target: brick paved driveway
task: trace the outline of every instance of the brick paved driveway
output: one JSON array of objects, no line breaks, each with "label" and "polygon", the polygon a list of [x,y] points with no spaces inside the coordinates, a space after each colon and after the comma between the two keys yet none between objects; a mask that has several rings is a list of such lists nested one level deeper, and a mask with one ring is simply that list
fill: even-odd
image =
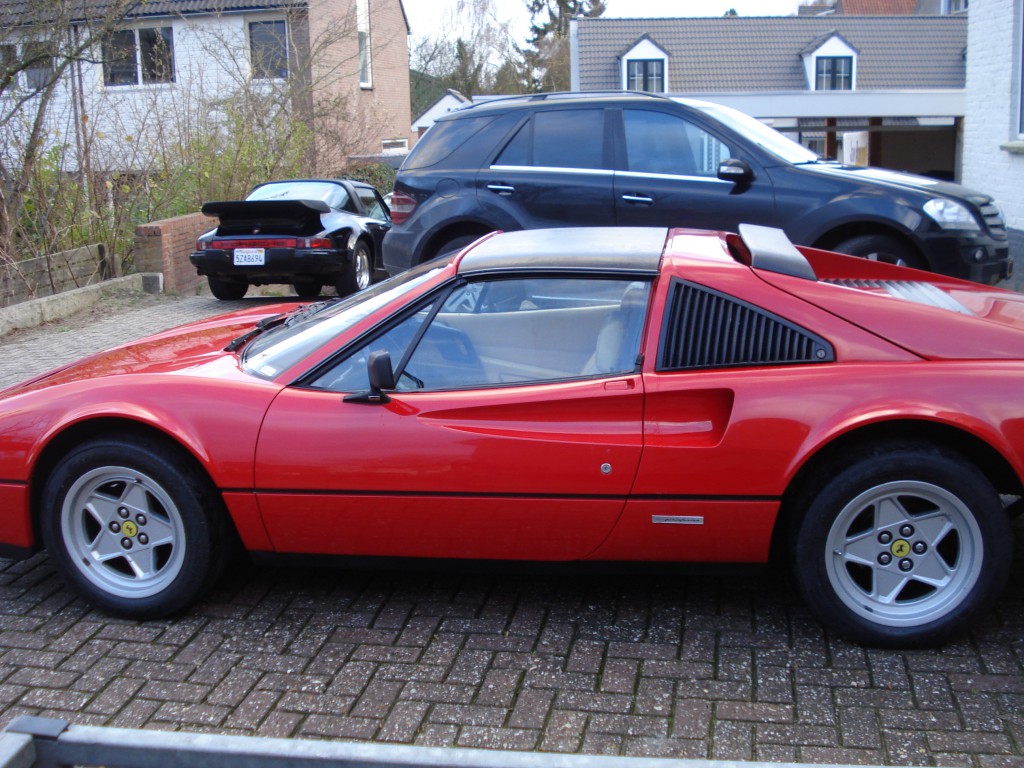
[{"label": "brick paved driveway", "polygon": [[[62,585],[44,554],[23,562],[0,561],[0,725],[20,713],[55,716],[86,724],[513,749],[742,760],[1024,767],[1024,528],[1016,524],[1018,566],[1014,581],[994,612],[970,636],[939,651],[898,652],[863,649],[827,635],[807,613],[784,578],[761,575],[698,576],[684,572],[642,576],[476,572],[319,570],[240,566],[203,602],[176,620],[141,623],[116,620],[92,610]],[[0,339],[0,385],[103,346],[231,306],[206,298],[124,297],[109,300],[84,318]]]}]

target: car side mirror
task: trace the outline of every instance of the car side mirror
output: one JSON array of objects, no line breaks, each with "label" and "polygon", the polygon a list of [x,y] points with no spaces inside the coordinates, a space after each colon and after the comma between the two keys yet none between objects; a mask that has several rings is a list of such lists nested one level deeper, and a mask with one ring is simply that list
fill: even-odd
[{"label": "car side mirror", "polygon": [[754,172],[750,165],[741,159],[735,158],[728,158],[720,163],[718,167],[717,177],[723,180],[732,182],[738,185],[743,185],[748,184],[754,180],[755,176]]},{"label": "car side mirror", "polygon": [[385,390],[394,390],[396,383],[389,351],[381,349],[370,353],[367,360],[367,370],[370,389],[366,391],[353,393],[344,398],[344,402],[350,402],[374,404],[390,402]]}]

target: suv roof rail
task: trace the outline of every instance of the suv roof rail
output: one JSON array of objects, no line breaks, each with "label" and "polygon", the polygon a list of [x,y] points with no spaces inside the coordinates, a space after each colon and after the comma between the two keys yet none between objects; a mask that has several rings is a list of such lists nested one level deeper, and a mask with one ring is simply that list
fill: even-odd
[{"label": "suv roof rail", "polygon": [[647,92],[628,90],[602,90],[598,91],[565,91],[506,95],[473,102],[458,107],[452,112],[458,112],[495,104],[506,104],[516,102],[525,102],[595,98],[626,97],[646,99],[672,100],[666,95]]}]

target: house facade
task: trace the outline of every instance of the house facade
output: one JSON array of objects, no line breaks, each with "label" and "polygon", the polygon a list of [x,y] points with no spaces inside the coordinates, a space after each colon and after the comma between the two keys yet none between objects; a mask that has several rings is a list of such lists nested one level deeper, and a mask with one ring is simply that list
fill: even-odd
[{"label": "house facade", "polygon": [[967,16],[853,16],[831,13],[824,16],[634,19],[576,18],[570,31],[571,71],[574,90],[643,90],[705,99],[736,107],[765,121],[824,154],[848,161],[952,177],[958,175],[958,121],[963,115]]},{"label": "house facade", "polygon": [[[967,63],[967,94],[963,144],[964,183],[992,194],[1003,207],[1011,240],[1011,253],[1024,259],[1024,40],[1024,0],[985,0],[971,4],[969,24],[969,55]],[[1015,281],[1018,288],[1024,287],[1024,263],[1018,262]]]},{"label": "house facade", "polygon": [[[46,141],[65,150],[64,169],[72,172],[83,166],[106,171],[146,172],[157,155],[187,144],[205,127],[234,120],[260,120],[276,109],[312,133],[320,167],[340,166],[346,157],[406,151],[411,144],[407,42],[408,28],[401,0],[151,0],[140,4],[86,57],[74,63],[57,83],[46,105]],[[29,92],[48,75],[44,69],[23,71],[12,93]],[[0,56],[23,56],[36,41],[6,37]],[[72,37],[79,33],[74,23],[62,34]]]}]

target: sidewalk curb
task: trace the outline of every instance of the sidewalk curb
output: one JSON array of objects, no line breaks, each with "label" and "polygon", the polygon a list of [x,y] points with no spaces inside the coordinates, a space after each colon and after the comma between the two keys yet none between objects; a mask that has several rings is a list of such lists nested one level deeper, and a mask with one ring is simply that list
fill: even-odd
[{"label": "sidewalk curb", "polygon": [[13,331],[35,327],[64,317],[92,306],[104,296],[111,293],[134,292],[161,293],[163,286],[163,275],[158,273],[137,273],[120,278],[116,278],[53,295],[30,300],[8,307],[0,308],[0,337]]}]

